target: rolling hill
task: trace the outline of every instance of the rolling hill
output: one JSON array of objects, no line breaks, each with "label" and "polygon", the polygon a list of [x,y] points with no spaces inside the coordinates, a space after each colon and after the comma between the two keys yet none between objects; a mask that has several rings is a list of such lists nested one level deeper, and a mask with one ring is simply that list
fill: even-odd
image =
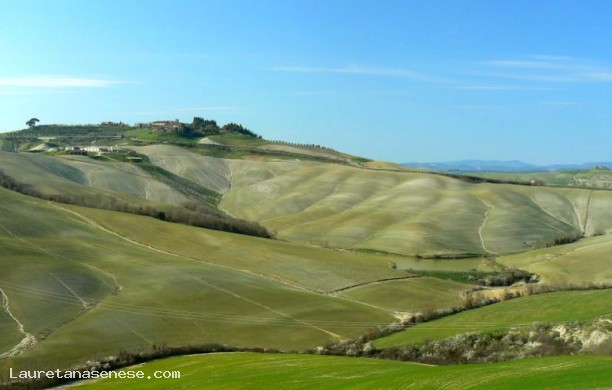
[{"label": "rolling hill", "polygon": [[[0,371],[9,367],[66,368],[122,352],[135,353],[162,345],[181,346],[208,343],[299,351],[345,341],[376,332],[418,315],[462,312],[419,324],[373,342],[380,348],[440,339],[466,332],[506,328],[527,323],[559,323],[604,317],[611,312],[609,289],[595,289],[611,285],[610,256],[612,246],[612,192],[606,190],[606,178],[598,175],[599,189],[540,185],[536,186],[476,181],[463,177],[411,171],[392,164],[373,162],[317,146],[294,145],[235,134],[220,134],[183,143],[174,133],[160,137],[146,129],[127,129],[128,137],[142,137],[138,141],[110,138],[103,142],[128,148],[143,161],[135,164],[115,155],[71,155],[60,152],[20,153],[0,151],[0,170],[35,197],[0,187]],[[294,355],[235,355],[202,358],[220,359],[218,383],[233,385],[229,377],[236,365],[269,366],[301,359]],[[557,289],[584,289],[533,295],[467,311],[465,299],[472,291],[493,299],[529,290],[530,284]],[[232,233],[234,224],[257,222],[276,235],[276,240]],[[377,362],[380,375],[395,384],[393,370],[414,370],[414,375],[428,376],[421,366]],[[202,214],[229,221],[224,229],[211,230],[190,225],[188,219]],[[484,284],[485,277],[500,278],[515,268],[534,273],[534,280],[518,279],[499,285]],[[446,378],[471,376],[469,367],[435,367]],[[587,358],[561,357],[570,372],[583,372]],[[321,357],[303,357],[322,376],[330,375]],[[341,383],[332,381],[329,385],[365,386],[375,379],[362,376]],[[509,385],[486,368],[486,384]],[[338,360],[338,370],[365,363]],[[508,373],[525,362],[499,364]],[[284,373],[271,373],[269,379],[283,383]],[[543,368],[563,363],[542,359]],[[599,368],[607,358],[590,358]],[[172,214],[184,217],[179,223],[170,223]],[[209,375],[194,366],[193,376]],[[66,199],[83,199],[80,206]],[[265,379],[252,373],[254,383]]]},{"label": "rolling hill", "polygon": [[[2,317],[4,354],[19,338],[34,337],[36,341],[19,349],[14,357],[6,356],[1,365],[25,365],[35,361],[46,367],[53,365],[66,367],[99,354],[112,354],[122,350],[135,350],[162,343],[181,345],[206,340],[234,345],[263,346],[285,349],[302,348],[340,338],[353,337],[373,326],[392,322],[391,312],[358,302],[309,291],[316,286],[308,275],[303,276],[302,284],[283,278],[282,268],[299,267],[291,262],[301,257],[295,245],[178,225],[126,214],[61,205],[34,199],[0,189],[2,198],[0,232],[3,251],[0,287],[8,300]],[[282,263],[276,274],[251,264],[251,271],[243,264],[249,260],[221,250],[221,247],[258,247],[271,258]],[[364,269],[348,262],[340,268],[345,271],[355,268],[354,278],[360,282],[369,278],[397,276],[384,262],[373,263]],[[183,237],[195,247],[182,242],[181,247],[190,254],[169,252],[164,245],[156,246],[164,233],[174,237]],[[160,230],[156,236],[140,230],[147,238],[143,243],[122,235],[124,228],[133,231],[151,227]],[[305,248],[306,253],[311,252],[314,272],[317,263],[324,267],[331,250]],[[97,217],[104,221],[104,226],[96,222]],[[181,228],[173,233],[165,229]]]}]

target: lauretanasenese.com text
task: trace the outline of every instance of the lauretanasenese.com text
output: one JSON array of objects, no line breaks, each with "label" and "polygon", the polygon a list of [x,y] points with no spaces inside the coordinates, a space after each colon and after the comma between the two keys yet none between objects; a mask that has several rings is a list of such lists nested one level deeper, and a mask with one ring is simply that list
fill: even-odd
[{"label": "lauretanasenese.com text", "polygon": [[9,372],[9,379],[14,380],[49,379],[83,380],[92,379],[180,379],[181,375],[180,371],[157,371],[147,374],[143,371],[139,370],[105,371],[89,371],[51,370],[14,370],[10,367]]}]

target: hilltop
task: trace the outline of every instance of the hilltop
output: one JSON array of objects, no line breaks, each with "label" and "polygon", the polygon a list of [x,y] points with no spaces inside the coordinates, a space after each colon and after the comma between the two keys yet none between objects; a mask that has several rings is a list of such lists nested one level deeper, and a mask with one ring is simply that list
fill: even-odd
[{"label": "hilltop", "polygon": [[21,130],[0,134],[0,150],[15,152],[33,152],[60,151],[73,146],[88,147],[109,147],[114,145],[137,146],[162,143],[197,149],[199,153],[216,157],[235,158],[254,157],[299,158],[313,160],[322,160],[356,164],[369,160],[337,152],[321,145],[291,143],[283,141],[269,141],[240,124],[230,123],[221,126],[214,120],[195,117],[191,123],[183,123],[177,120],[167,120],[142,123],[132,126],[119,122],[104,122],[99,124],[79,125],[40,125]]}]

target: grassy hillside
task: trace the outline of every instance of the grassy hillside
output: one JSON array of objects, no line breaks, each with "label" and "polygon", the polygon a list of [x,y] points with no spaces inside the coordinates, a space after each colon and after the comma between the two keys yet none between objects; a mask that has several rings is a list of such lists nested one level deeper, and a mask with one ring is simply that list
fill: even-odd
[{"label": "grassy hillside", "polygon": [[612,253],[612,235],[606,235],[588,238],[575,243],[557,247],[541,249],[514,255],[501,257],[496,261],[507,266],[525,269],[538,274],[545,283],[562,286],[571,284],[585,286],[592,284],[612,283],[612,273],[610,253]]},{"label": "grassy hillside", "polygon": [[232,164],[232,189],[224,196],[221,206],[236,216],[257,221],[278,232],[279,237],[308,243],[358,249],[369,249],[425,256],[461,254],[482,255],[520,252],[553,243],[559,237],[587,235],[611,229],[609,212],[612,196],[610,192],[529,187],[483,183],[472,184],[451,178],[420,173],[382,172],[336,165],[260,162],[247,164],[240,161]]},{"label": "grassy hillside", "polygon": [[67,192],[85,195],[91,194],[126,199],[138,199],[179,206],[192,202],[215,205],[222,193],[221,208],[236,217],[259,222],[277,233],[279,238],[321,246],[380,251],[425,257],[454,257],[499,255],[522,252],[577,238],[612,231],[612,192],[562,188],[534,187],[487,183],[468,183],[454,178],[424,173],[367,169],[313,161],[279,159],[249,160],[229,160],[200,155],[195,148],[186,149],[171,145],[151,145],[135,148],[163,170],[146,170],[129,163],[95,161],[91,158],[75,157],[61,159],[37,155],[0,152],[0,158],[7,173],[47,194]]},{"label": "grassy hillside", "polygon": [[563,356],[548,358],[539,358],[501,363],[457,366],[431,366],[401,362],[326,356],[298,355],[267,355],[233,353],[192,356],[162,360],[131,368],[144,371],[145,375],[151,376],[157,371],[181,371],[181,379],[154,380],[102,380],[75,386],[79,389],[110,389],[126,385],[133,389],[158,389],[194,387],[205,389],[237,389],[243,387],[277,389],[397,389],[401,388],[420,389],[517,389],[602,389],[612,385],[609,368],[612,363],[612,358],[597,356]]},{"label": "grassy hillside", "polygon": [[394,270],[385,256],[338,251],[279,241],[273,241],[251,237],[243,237],[225,234],[213,231],[154,221],[143,221],[127,214],[113,213],[92,209],[80,209],[78,213],[106,228],[111,229],[121,236],[142,244],[189,258],[240,270],[255,274],[268,276],[286,284],[314,291],[327,292],[342,288],[377,280],[411,276],[406,271]]},{"label": "grassy hillside", "polygon": [[525,182],[536,181],[547,185],[558,186],[578,187],[585,188],[595,188],[612,189],[612,171],[603,169],[590,169],[588,170],[574,170],[551,172],[523,173],[496,173],[478,174],[478,176],[500,180],[504,180]]},{"label": "grassy hillside", "polygon": [[399,312],[427,312],[461,305],[462,299],[461,293],[473,287],[464,284],[428,277],[415,277],[409,279],[383,282],[361,286],[342,291],[340,296],[375,305]]},{"label": "grassy hillside", "polygon": [[398,275],[405,276],[405,272],[392,270],[384,257],[346,253],[339,256],[336,251],[204,230],[121,213],[54,204],[0,189],[0,239],[2,254],[0,265],[0,287],[9,299],[9,310],[16,320],[12,320],[5,309],[0,324],[9,331],[2,333],[3,354],[18,338],[35,337],[33,345],[24,346],[22,354],[0,362],[1,367],[24,366],[36,361],[39,366],[68,366],[100,354],[116,354],[120,350],[138,350],[154,343],[174,345],[207,342],[220,342],[232,345],[262,346],[286,349],[311,347],[342,338],[354,337],[377,325],[387,324],[394,320],[388,311],[347,299],[337,298],[311,291]]},{"label": "grassy hillside", "polygon": [[418,325],[405,330],[377,340],[375,344],[379,348],[384,348],[410,344],[416,344],[431,340],[436,340],[467,332],[481,332],[536,323],[549,323],[579,321],[588,320],[602,316],[610,316],[612,312],[612,290],[594,290],[590,291],[572,291],[558,292],[519,298],[480,308],[463,312]]},{"label": "grassy hillside", "polygon": [[220,194],[187,179],[173,174],[160,167],[144,162],[139,164],[135,164],[108,159],[98,160],[80,156],[68,156],[61,158],[40,155],[0,152],[0,161],[4,163],[0,172],[0,184],[4,187],[43,199],[110,210],[117,210],[140,215],[145,215],[173,222],[249,235],[271,238],[272,234],[258,224],[238,219],[228,215],[218,209]]},{"label": "grassy hillside", "polygon": [[175,190],[155,180],[148,174],[136,166],[128,163],[104,163],[90,158],[73,156],[66,158],[58,158],[34,154],[0,152],[0,159],[2,170],[17,180],[30,185],[46,194],[61,194],[68,193],[83,196],[102,194],[119,197],[124,200],[131,200],[140,199],[176,205],[187,200],[184,196]]},{"label": "grassy hillside", "polygon": [[218,193],[224,193],[230,188],[230,173],[227,161],[220,159],[196,154],[190,152],[186,149],[170,145],[151,145],[142,147],[133,147],[133,149],[148,156],[151,162],[161,167],[174,174],[188,179]]}]

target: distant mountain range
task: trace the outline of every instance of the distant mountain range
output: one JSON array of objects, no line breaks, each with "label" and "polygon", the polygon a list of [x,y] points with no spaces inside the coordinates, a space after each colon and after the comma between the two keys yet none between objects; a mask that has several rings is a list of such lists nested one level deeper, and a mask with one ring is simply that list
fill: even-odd
[{"label": "distant mountain range", "polygon": [[444,172],[468,172],[472,173],[477,172],[542,172],[566,170],[579,169],[591,169],[595,167],[599,167],[612,168],[612,162],[591,162],[579,164],[558,164],[542,166],[527,163],[515,160],[508,161],[486,160],[464,160],[460,161],[419,163],[415,162],[403,163],[401,165],[409,167]]}]

